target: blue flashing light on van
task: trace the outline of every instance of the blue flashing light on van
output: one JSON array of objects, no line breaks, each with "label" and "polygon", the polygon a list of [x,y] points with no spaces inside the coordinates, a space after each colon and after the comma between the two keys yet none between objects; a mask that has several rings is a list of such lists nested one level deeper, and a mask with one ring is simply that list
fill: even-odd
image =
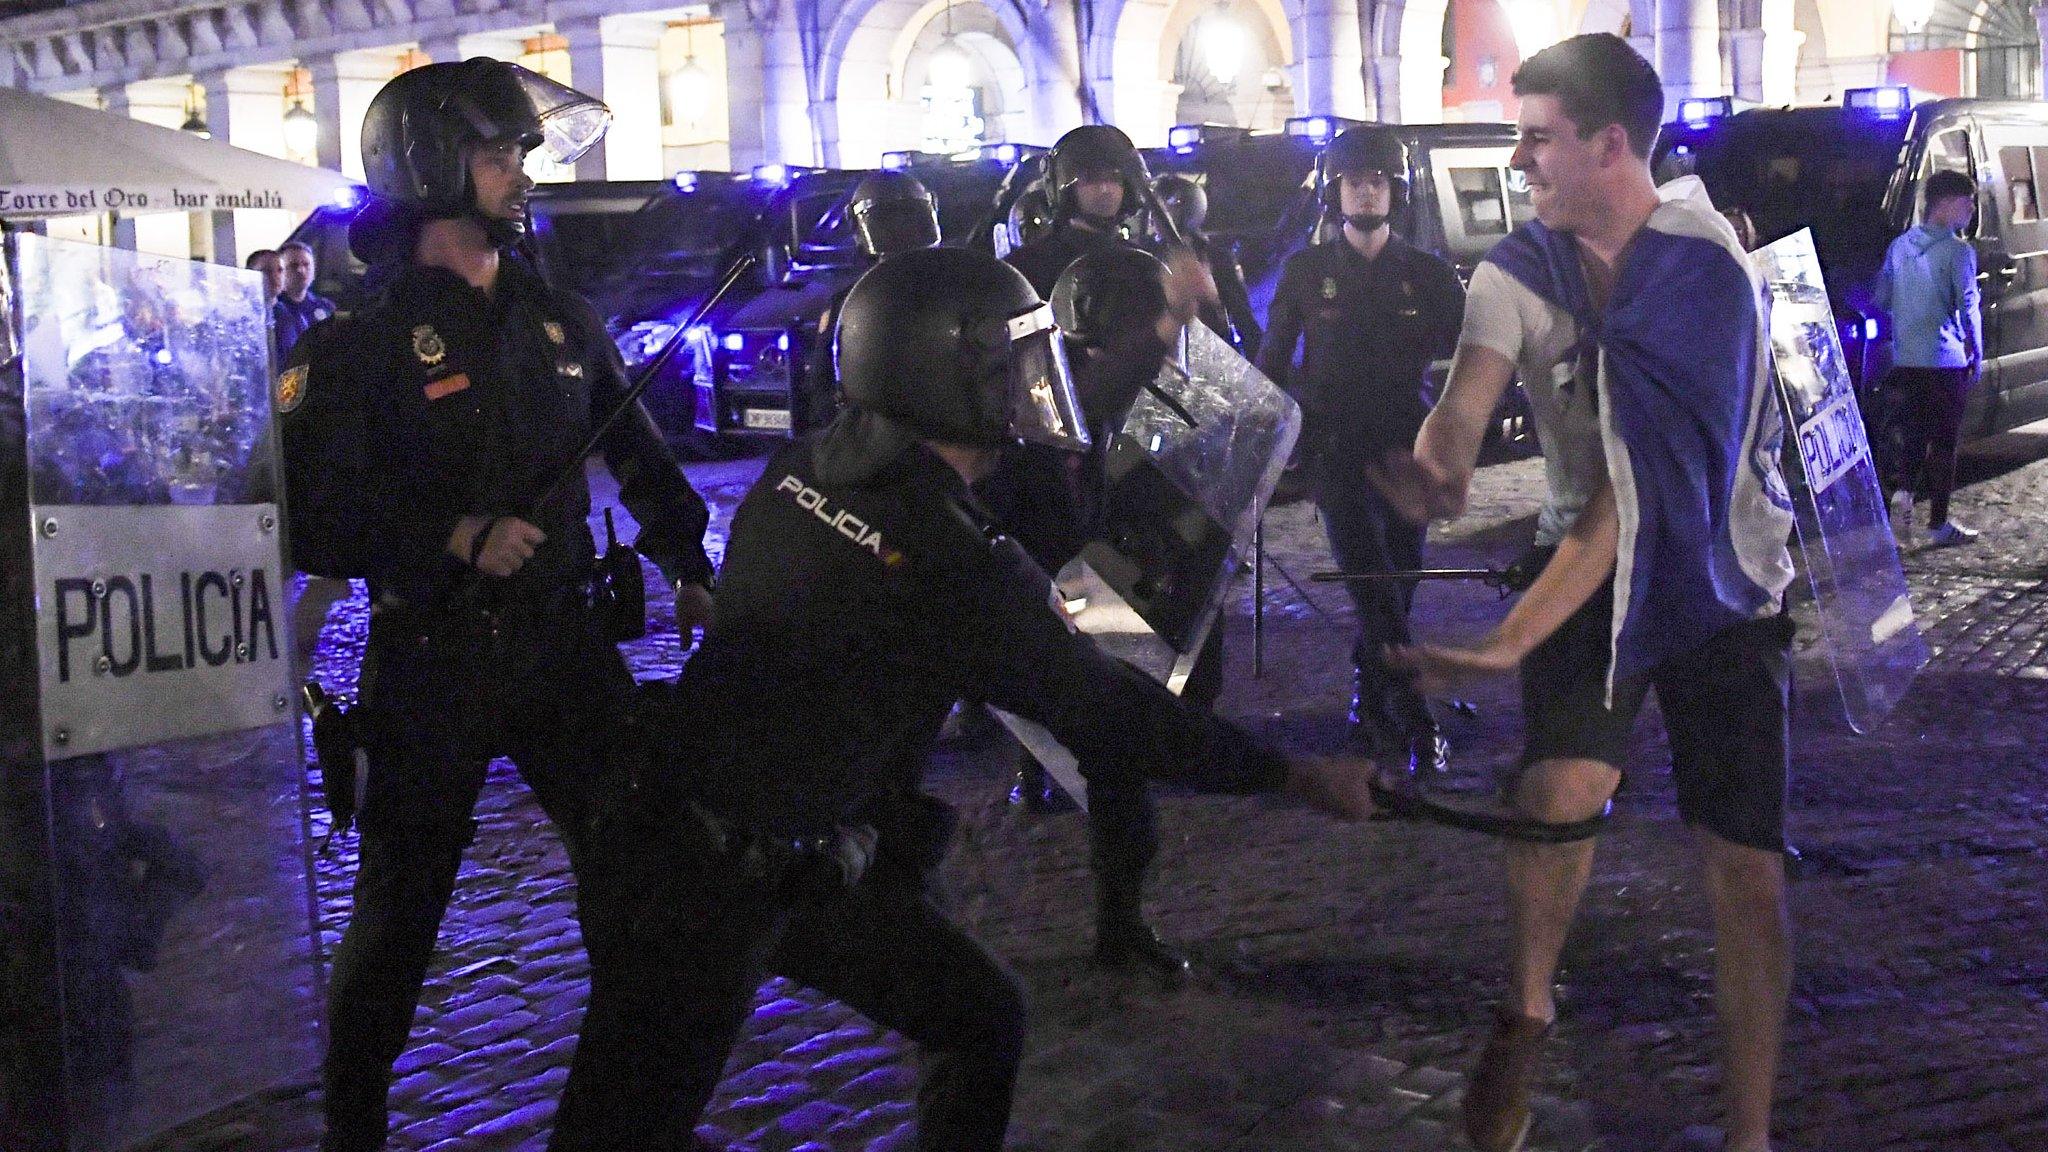
[{"label": "blue flashing light on van", "polygon": [[1689,98],[1679,101],[1677,119],[1688,126],[1695,128],[1705,128],[1716,120],[1733,114],[1733,99],[1726,95],[1715,97]]},{"label": "blue flashing light on van", "polygon": [[351,183],[335,191],[330,198],[333,207],[343,212],[351,213],[361,208],[368,198],[367,189],[360,185]]},{"label": "blue flashing light on van", "polygon": [[1912,110],[1913,102],[1911,90],[1903,85],[1849,89],[1844,93],[1843,104],[1847,108],[1886,120],[1903,118]]},{"label": "blue flashing light on van", "polygon": [[1311,116],[1290,118],[1284,123],[1287,135],[1305,138],[1319,146],[1327,143],[1336,135],[1337,121],[1330,116]]},{"label": "blue flashing light on van", "polygon": [[892,151],[883,153],[881,160],[881,168],[893,171],[908,169],[912,164],[915,158],[915,153],[904,151]]},{"label": "blue flashing light on van", "polygon": [[778,163],[758,165],[751,170],[751,177],[755,182],[778,188],[788,187],[793,177],[793,173],[789,166]]},{"label": "blue flashing light on van", "polygon": [[677,172],[672,178],[672,184],[679,193],[689,194],[696,191],[699,183],[699,174],[692,170],[683,170]]}]

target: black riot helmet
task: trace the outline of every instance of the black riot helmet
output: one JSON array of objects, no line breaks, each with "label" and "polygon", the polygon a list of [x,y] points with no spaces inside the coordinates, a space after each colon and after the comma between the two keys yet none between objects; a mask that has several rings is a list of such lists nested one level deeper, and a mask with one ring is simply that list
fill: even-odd
[{"label": "black riot helmet", "polygon": [[1209,206],[1207,194],[1202,183],[1192,177],[1178,173],[1167,173],[1154,180],[1153,188],[1161,204],[1172,217],[1179,233],[1183,238],[1193,236],[1202,232]]},{"label": "black riot helmet", "polygon": [[1044,183],[1034,183],[1017,196],[1008,213],[1005,227],[1009,251],[1013,251],[1040,238],[1052,228],[1056,220]]},{"label": "black riot helmet", "polygon": [[1085,175],[1111,173],[1121,178],[1125,189],[1118,217],[1127,220],[1143,210],[1150,177],[1143,159],[1125,133],[1112,125],[1097,124],[1080,126],[1063,135],[1048,154],[1046,168],[1049,200],[1058,219],[1066,219],[1078,213],[1074,190]]},{"label": "black riot helmet", "polygon": [[1051,300],[1054,318],[1061,331],[1079,347],[1102,347],[1112,335],[1137,328],[1151,328],[1167,307],[1165,283],[1168,269],[1157,257],[1137,248],[1120,245],[1093,250],[1072,262],[1056,281]]},{"label": "black riot helmet", "polygon": [[834,336],[835,364],[845,398],[851,406],[896,421],[923,437],[949,443],[998,446],[1022,440],[1078,451],[1089,445],[1058,330],[1047,307],[1019,272],[986,253],[974,249],[933,247],[883,258],[857,281],[842,306]]},{"label": "black riot helmet", "polygon": [[1326,211],[1334,216],[1341,215],[1341,179],[1343,175],[1377,171],[1386,175],[1392,190],[1391,213],[1398,217],[1407,204],[1409,163],[1407,147],[1395,129],[1385,125],[1369,124],[1346,129],[1327,146],[1320,161],[1321,200]]},{"label": "black riot helmet", "polygon": [[917,178],[903,171],[878,171],[864,178],[853,190],[848,207],[855,227],[858,246],[865,255],[875,259],[902,252],[939,245],[941,238],[935,198]]},{"label": "black riot helmet", "polygon": [[431,64],[402,73],[377,92],[364,116],[361,141],[367,183],[376,197],[435,216],[455,216],[471,210],[472,193],[466,156],[474,146],[516,141],[524,151],[540,151],[558,164],[570,164],[600,140],[611,123],[611,111],[601,102],[518,65],[479,56],[459,63]]}]

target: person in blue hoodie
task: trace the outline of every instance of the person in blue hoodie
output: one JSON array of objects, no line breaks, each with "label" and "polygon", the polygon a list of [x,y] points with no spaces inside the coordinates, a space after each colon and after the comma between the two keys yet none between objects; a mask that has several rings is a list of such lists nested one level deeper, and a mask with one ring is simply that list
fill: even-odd
[{"label": "person in blue hoodie", "polygon": [[1961,422],[1968,395],[1980,376],[1984,356],[1976,252],[1959,234],[1969,223],[1975,210],[1975,185],[1968,175],[1944,170],[1927,179],[1924,221],[1891,243],[1876,289],[1875,305],[1891,314],[1895,363],[1885,383],[1904,403],[1905,439],[1898,473],[1890,482],[1929,498],[1929,547],[1946,547],[1969,542],[1978,532],[1947,519]]}]

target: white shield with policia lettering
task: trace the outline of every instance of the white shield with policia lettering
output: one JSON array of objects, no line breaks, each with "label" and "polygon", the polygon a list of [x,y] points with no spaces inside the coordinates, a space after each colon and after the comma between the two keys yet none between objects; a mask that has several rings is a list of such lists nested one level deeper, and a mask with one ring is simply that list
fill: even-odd
[{"label": "white shield with policia lettering", "polygon": [[[1251,558],[1254,531],[1300,433],[1300,406],[1225,341],[1197,321],[1184,329],[1180,356],[1163,366],[1151,391],[1141,394],[1107,449],[1108,513],[1104,538],[1091,543],[1058,577],[1075,627],[1118,657],[1179,693],[1222,609],[1233,578]],[[1086,805],[1076,759],[1039,724],[1001,711],[996,713],[1062,788]]]},{"label": "white shield with policia lettering", "polygon": [[1786,454],[1798,465],[1787,470],[1803,559],[1848,724],[1859,734],[1871,734],[1903,696],[1930,656],[1917,624],[1888,515],[1887,504],[1843,354],[1810,230],[1803,230],[1757,251],[1752,258],[1770,289],[1772,359],[1787,426]]}]

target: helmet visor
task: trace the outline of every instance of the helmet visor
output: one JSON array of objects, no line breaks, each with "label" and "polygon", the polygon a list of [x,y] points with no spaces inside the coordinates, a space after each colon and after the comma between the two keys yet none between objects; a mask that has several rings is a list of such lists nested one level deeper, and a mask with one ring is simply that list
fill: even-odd
[{"label": "helmet visor", "polygon": [[532,106],[540,128],[541,140],[533,149],[559,165],[572,164],[603,138],[613,119],[612,111],[601,101],[521,66],[510,65]]},{"label": "helmet visor", "polygon": [[861,248],[870,255],[883,256],[916,249],[938,246],[941,239],[934,205],[928,196],[921,199],[893,199],[856,202],[852,210]]},{"label": "helmet visor", "polygon": [[1055,324],[1050,306],[1043,305],[1008,322],[1009,354],[1010,433],[1018,440],[1075,452],[1086,451],[1092,443],[1076,396],[1062,336]]}]

